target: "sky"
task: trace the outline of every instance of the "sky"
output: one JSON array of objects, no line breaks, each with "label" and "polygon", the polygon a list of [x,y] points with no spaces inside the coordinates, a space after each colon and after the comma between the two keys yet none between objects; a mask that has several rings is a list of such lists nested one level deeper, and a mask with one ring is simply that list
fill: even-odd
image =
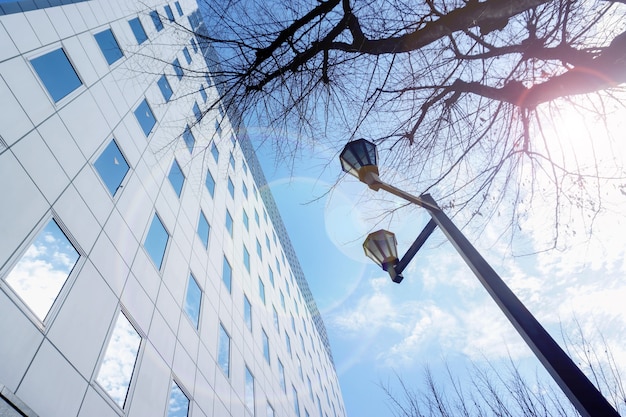
[{"label": "sky", "polygon": [[[382,216],[386,209],[400,206],[401,202],[394,197],[370,190],[352,177],[342,175],[338,155],[341,149],[309,148],[296,161],[293,168],[274,158],[274,150],[265,144],[259,148],[258,155],[273,194],[327,328],[348,417],[367,417],[392,415],[391,403],[383,387],[387,387],[400,397],[398,376],[414,388],[421,385],[427,367],[444,383],[447,368],[463,378],[475,364],[482,369],[515,363],[532,378],[550,379],[538,361],[440,231],[436,230],[405,271],[403,283],[396,284],[377,266],[364,255],[361,245],[368,233],[381,228],[396,232],[399,255],[403,254],[428,221],[426,211],[413,207],[401,208],[391,220]],[[564,230],[564,243],[555,250],[543,251],[553,231],[549,223],[551,211],[539,199],[528,217],[521,222],[513,254],[508,238],[501,236],[510,218],[494,217],[483,230],[464,229],[468,237],[530,311],[562,346],[564,337],[575,342],[580,332],[603,353],[603,339],[619,364],[626,368],[626,308],[622,302],[626,297],[626,261],[624,195],[613,183],[603,188],[603,211],[592,222],[572,211]],[[590,129],[581,129],[576,119],[562,121],[561,129],[571,129],[568,139],[578,158],[588,153],[583,144],[589,142]],[[626,158],[625,146],[594,139],[596,157]],[[252,141],[258,140],[263,134],[248,126]],[[392,168],[381,166],[380,171],[383,181]],[[461,225],[463,220],[462,212],[454,219]]]}]

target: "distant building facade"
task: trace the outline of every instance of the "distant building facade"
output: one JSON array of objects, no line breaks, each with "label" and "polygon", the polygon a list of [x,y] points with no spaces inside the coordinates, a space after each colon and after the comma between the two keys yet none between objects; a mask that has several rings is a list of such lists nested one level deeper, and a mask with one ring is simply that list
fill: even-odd
[{"label": "distant building facade", "polygon": [[204,28],[195,0],[165,2],[114,0],[33,0],[0,3],[0,416],[70,417],[75,416],[180,416],[345,417],[345,411],[324,326],[255,155],[237,115],[213,104],[220,94],[209,71],[211,50],[192,34]]}]

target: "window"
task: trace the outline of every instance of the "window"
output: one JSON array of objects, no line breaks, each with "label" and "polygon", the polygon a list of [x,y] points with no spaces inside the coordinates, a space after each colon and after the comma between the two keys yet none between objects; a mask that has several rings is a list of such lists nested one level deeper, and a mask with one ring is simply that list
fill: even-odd
[{"label": "window", "polygon": [[222,131],[220,123],[216,120],[215,123],[215,129],[218,134],[219,135],[221,136]]},{"label": "window", "polygon": [[216,163],[219,159],[219,152],[215,144],[216,143],[212,143],[211,150],[211,152]]},{"label": "window", "polygon": [[190,153],[192,154],[195,143],[195,138],[192,133],[189,127],[190,126],[186,126],[182,136],[185,144],[187,147]]},{"label": "window", "polygon": [[121,408],[125,408],[126,400],[141,342],[141,337],[124,314],[120,311],[106,349],[105,354],[96,378],[97,382],[114,401]]},{"label": "window", "polygon": [[146,137],[148,137],[156,123],[155,117],[146,99],[144,99],[134,111],[135,116],[141,127]]},{"label": "window", "polygon": [[234,197],[234,185],[230,177],[228,179],[228,185],[227,185],[229,193],[233,199]]},{"label": "window", "polygon": [[63,49],[59,48],[46,54],[30,60],[33,67],[50,95],[56,103],[68,95],[82,85],[81,81]]},{"label": "window", "polygon": [[268,364],[270,364],[270,356],[269,339],[265,331],[263,330],[262,329],[262,333],[263,353],[265,358]]},{"label": "window", "polygon": [[316,396],[318,408],[318,412],[320,417],[323,417],[322,410],[321,400],[320,400],[319,396]]},{"label": "window", "polygon": [[174,69],[174,71],[180,81],[183,77],[184,73],[183,69],[180,64],[179,60],[176,57],[172,63],[172,65]]},{"label": "window", "polygon": [[[244,195],[247,200],[248,197],[248,189],[245,183],[245,182],[242,181],[242,190]],[[245,164],[244,165],[245,167]]]},{"label": "window", "polygon": [[212,84],[211,77],[207,74],[209,73],[205,74],[205,79],[207,83],[208,86],[210,87]]},{"label": "window", "polygon": [[257,238],[256,240],[256,244],[257,254],[260,260],[262,260],[262,249],[260,244]]},{"label": "window", "polygon": [[191,38],[190,39],[190,43],[194,51],[194,53],[197,53],[198,51],[198,46],[195,39],[193,37]]},{"label": "window", "polygon": [[144,42],[148,39],[147,35],[139,18],[134,18],[128,21],[132,31],[136,39],[138,44],[142,44]]},{"label": "window", "polygon": [[234,171],[235,168],[235,160],[231,151],[229,159],[230,166],[231,166]]},{"label": "window", "polygon": [[192,60],[189,52],[187,47],[184,47],[183,50],[183,54],[186,60],[187,64],[191,64]]},{"label": "window", "polygon": [[285,281],[287,293],[289,297],[291,296],[290,291],[290,286],[288,281]]},{"label": "window", "polygon": [[176,8],[179,15],[179,16],[183,16],[183,12],[181,7],[179,1],[175,1],[175,3],[174,3]]},{"label": "window", "polygon": [[247,175],[248,171],[248,168],[246,163],[244,163],[246,162],[242,163],[242,166],[245,174],[246,173]]},{"label": "window", "polygon": [[228,232],[231,237],[233,236],[233,220],[228,210],[226,210],[226,228]]},{"label": "window", "polygon": [[206,102],[208,98],[206,91],[204,87],[205,86],[201,86],[199,91],[204,102],[206,103]]},{"label": "window", "polygon": [[259,295],[264,305],[265,305],[266,301],[265,292],[265,286],[261,278],[259,277],[258,281],[259,283]]},{"label": "window", "polygon": [[273,306],[272,305],[273,313],[273,319],[275,327],[277,331],[280,331],[279,324],[279,319],[277,311],[275,307]]},{"label": "window", "polygon": [[179,386],[175,381],[172,381],[171,389],[170,394],[168,405],[168,410],[167,417],[187,417],[189,410],[189,399],[183,392]]},{"label": "window", "polygon": [[284,311],[286,310],[285,304],[285,300],[284,295],[281,289],[280,291],[280,297],[281,305]]},{"label": "window", "polygon": [[80,255],[53,218],[52,218],[39,233],[5,279],[6,282],[11,288],[40,320],[44,320],[79,259]]},{"label": "window", "polygon": [[222,279],[227,288],[229,293],[231,292],[232,273],[232,269],[230,264],[224,255],[223,262],[223,268]]},{"label": "window", "polygon": [[274,279],[274,275],[273,271],[270,266],[268,266],[268,270],[270,282],[271,282],[273,288],[275,285]]},{"label": "window", "polygon": [[158,12],[154,11],[149,12],[156,30],[160,32],[163,28],[164,27]]},{"label": "window", "polygon": [[267,234],[265,234],[265,241],[267,250],[270,251],[270,241]]},{"label": "window", "polygon": [[280,359],[278,359],[279,379],[280,385],[284,392],[286,393],[286,385],[285,380],[284,367]]},{"label": "window", "polygon": [[230,139],[231,143],[234,148],[236,144],[236,142],[235,137],[232,135],[231,134]]},{"label": "window", "polygon": [[196,122],[200,122],[200,121],[202,117],[202,113],[197,103],[198,102],[195,102],[193,107],[193,111],[196,121]]},{"label": "window", "polygon": [[295,320],[293,314],[290,314],[291,322],[292,331],[295,333],[296,333]]},{"label": "window", "polygon": [[198,224],[197,233],[199,237],[205,248],[208,248],[208,244],[210,227],[208,222],[202,210],[201,209]]},{"label": "window", "polygon": [[129,166],[116,143],[114,139],[109,144],[94,163],[95,168],[111,195],[113,197],[120,187],[122,182],[129,170]]},{"label": "window", "polygon": [[207,169],[206,181],[205,179],[205,185],[209,193],[213,198],[214,195],[215,183],[214,179],[211,174]]},{"label": "window", "polygon": [[119,46],[119,45],[111,29],[107,29],[94,35],[94,37],[100,48],[108,64],[110,65],[114,63],[123,57],[123,53]]},{"label": "window", "polygon": [[245,294],[244,296],[244,319],[246,326],[250,332],[251,330],[252,332],[252,317],[251,304],[247,296]]},{"label": "window", "polygon": [[248,232],[249,230],[249,219],[246,211],[243,208],[243,222],[245,227]]},{"label": "window", "polygon": [[150,227],[144,243],[144,248],[145,248],[157,269],[161,270],[162,263],[167,245],[169,235],[158,215],[155,213]]},{"label": "window", "polygon": [[247,271],[250,272],[250,257],[249,253],[247,249],[244,244],[243,249],[243,257],[244,265]]},{"label": "window", "polygon": [[260,224],[258,211],[257,211],[255,207],[254,211],[255,219],[257,226],[261,225]]},{"label": "window", "polygon": [[300,375],[301,380],[303,380],[303,374],[301,361],[299,356],[297,355],[296,355],[298,367],[299,373],[299,377]]},{"label": "window", "polygon": [[173,94],[173,92],[169,83],[165,75],[162,75],[157,82],[157,83],[162,94],[164,98],[165,102],[168,102]]},{"label": "window", "polygon": [[307,374],[307,380],[309,392],[311,400],[314,400],[314,396],[313,392],[312,383],[310,378]]},{"label": "window", "polygon": [[224,373],[228,377],[229,375],[230,349],[230,337],[224,328],[222,324],[220,324],[220,331],[218,345],[218,362],[219,366]]},{"label": "window", "polygon": [[193,323],[196,329],[199,328],[200,310],[201,306],[202,292],[195,278],[190,274],[188,281],[187,291],[185,301],[184,309],[192,323]]},{"label": "window", "polygon": [[168,176],[168,178],[176,193],[178,197],[180,197],[182,190],[185,178],[183,172],[175,158],[170,169]]},{"label": "window", "polygon": [[292,355],[291,342],[290,337],[287,332],[285,332],[286,342],[286,347],[289,354]]},{"label": "window", "polygon": [[299,406],[298,393],[295,387],[295,386],[292,385],[293,397],[294,410],[297,417],[300,417],[300,411]]},{"label": "window", "polygon": [[266,417],[275,417],[275,413],[273,408],[270,404],[269,401],[267,404]]},{"label": "window", "polygon": [[174,22],[174,15],[170,6],[169,5],[165,5],[164,8],[169,21],[172,22]]},{"label": "window", "polygon": [[254,378],[251,372],[247,366],[245,368],[245,377],[244,396],[245,404],[248,409],[252,413],[253,417],[255,415],[254,398]]}]

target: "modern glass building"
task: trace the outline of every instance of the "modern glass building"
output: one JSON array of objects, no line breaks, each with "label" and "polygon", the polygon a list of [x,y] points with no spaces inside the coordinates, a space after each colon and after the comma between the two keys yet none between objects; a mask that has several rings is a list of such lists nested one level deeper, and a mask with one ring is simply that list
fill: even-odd
[{"label": "modern glass building", "polygon": [[236,113],[214,105],[220,95],[210,71],[216,64],[210,48],[193,35],[204,29],[196,1],[51,0],[0,2],[0,416],[183,416],[344,417],[345,412],[325,328],[248,138]]}]

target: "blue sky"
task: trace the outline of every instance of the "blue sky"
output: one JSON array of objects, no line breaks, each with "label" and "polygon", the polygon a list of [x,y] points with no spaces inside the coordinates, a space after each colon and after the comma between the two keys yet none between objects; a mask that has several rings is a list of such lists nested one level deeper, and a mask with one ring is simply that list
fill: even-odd
[{"label": "blue sky", "polygon": [[[361,245],[367,233],[382,228],[394,231],[398,238],[400,254],[405,251],[427,222],[428,216],[417,208],[403,208],[392,218],[383,217],[385,211],[399,206],[400,202],[382,192],[375,193],[351,177],[342,177],[337,149],[308,148],[292,170],[283,163],[276,163],[272,149],[265,147],[258,152],[268,181],[328,330],[348,417],[390,416],[389,402],[380,384],[389,384],[397,390],[396,375],[400,375],[417,387],[427,365],[436,375],[443,374],[447,365],[461,376],[471,364],[500,366],[511,359],[531,375],[547,377],[538,362],[442,234],[436,231],[406,270],[402,284],[393,284],[387,275],[364,256]],[[624,197],[611,183],[603,188],[606,212],[594,220],[591,239],[583,232],[589,228],[588,220],[573,213],[565,230],[579,229],[579,233],[568,233],[564,246],[552,251],[512,257],[508,239],[500,237],[509,217],[494,218],[483,230],[468,229],[465,233],[529,309],[560,343],[561,326],[567,335],[575,336],[574,328],[578,322],[586,336],[594,340],[601,334],[606,338],[619,364],[626,364],[626,352],[622,342],[626,337],[626,310],[622,301],[626,295],[626,256],[623,236],[626,231],[626,219],[622,213]],[[529,217],[521,222],[522,232],[517,235],[516,249],[538,250],[543,248],[551,233],[547,209],[540,197]],[[609,153],[614,157],[626,154],[623,149],[612,147]],[[380,173],[383,179],[395,173],[383,166]],[[253,129],[249,129],[254,143],[260,137]],[[456,219],[459,224],[464,220],[461,212]]]}]

